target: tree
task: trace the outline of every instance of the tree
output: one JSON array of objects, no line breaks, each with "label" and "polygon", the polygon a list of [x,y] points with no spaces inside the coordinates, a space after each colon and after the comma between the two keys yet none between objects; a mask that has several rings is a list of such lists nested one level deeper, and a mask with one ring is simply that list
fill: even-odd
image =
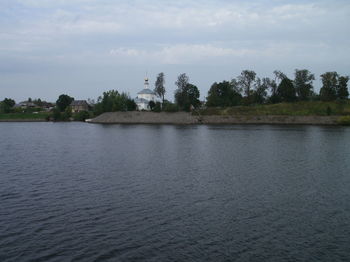
[{"label": "tree", "polygon": [[1,103],[0,101],[0,112],[6,113],[10,113],[12,108],[15,104],[15,101],[14,100],[9,98],[5,98]]},{"label": "tree", "polygon": [[156,103],[155,102],[151,100],[149,103],[149,106],[152,111],[156,105]]},{"label": "tree", "polygon": [[182,74],[178,76],[178,80],[174,83],[178,86],[178,88],[175,92],[175,100],[180,109],[188,111],[190,110],[191,106],[196,107],[200,105],[199,96],[200,98],[200,93],[197,87],[196,86],[189,83],[189,79],[187,75],[186,74]]},{"label": "tree", "polygon": [[260,104],[264,103],[266,101],[267,95],[267,91],[269,87],[269,79],[267,78],[263,78],[262,80],[259,78],[257,78],[256,83],[256,88],[252,93],[252,98],[253,103]]},{"label": "tree", "polygon": [[155,88],[154,91],[157,95],[158,96],[162,99],[162,103],[164,103],[164,96],[166,91],[165,88],[164,84],[165,84],[164,74],[162,71],[157,77],[155,84]]},{"label": "tree", "polygon": [[338,79],[337,94],[337,98],[343,100],[347,99],[349,95],[349,90],[348,92],[347,84],[349,80],[349,77],[347,76],[340,76]]},{"label": "tree", "polygon": [[90,117],[90,115],[88,111],[82,111],[78,112],[78,113],[74,115],[74,120],[77,121],[83,121],[83,122]]},{"label": "tree", "polygon": [[197,107],[200,105],[200,99],[199,101],[200,93],[197,87],[198,86],[196,86],[192,84],[189,84],[186,86],[187,92],[189,99],[190,106]]},{"label": "tree", "polygon": [[238,85],[241,87],[245,94],[249,101],[249,98],[251,94],[251,90],[254,84],[256,76],[256,73],[253,71],[247,70],[243,70],[241,73],[241,75],[237,77],[238,81]]},{"label": "tree", "polygon": [[69,96],[65,94],[61,94],[56,102],[56,105],[60,111],[60,112],[64,112],[67,107],[72,103],[73,100],[74,102],[74,98]]},{"label": "tree", "polygon": [[[287,76],[282,72],[278,70],[276,70],[273,72],[275,76],[275,81],[277,85],[278,86],[283,79],[287,78]],[[278,82],[279,80],[279,84]]]},{"label": "tree", "polygon": [[13,99],[9,98],[5,98],[2,102],[3,103],[9,107],[10,108],[11,108],[15,105],[15,101]]},{"label": "tree", "polygon": [[41,99],[39,98],[34,100],[33,99],[33,103],[37,106],[39,107],[43,106],[43,103]]},{"label": "tree", "polygon": [[320,99],[323,101],[331,101],[336,99],[337,95],[338,80],[338,76],[337,72],[327,72],[321,75],[322,81],[322,87],[320,90]]},{"label": "tree", "polygon": [[189,82],[189,78],[184,72],[182,75],[181,73],[178,77],[177,82],[176,80],[175,84],[178,88],[179,89],[184,89]]},{"label": "tree", "polygon": [[[177,80],[174,84],[178,87],[176,91],[175,89],[175,101],[178,106],[182,109],[185,107],[189,106],[189,103],[188,96],[186,88],[189,83],[189,77],[184,73],[180,75],[179,75]],[[189,109],[188,107],[187,111]]]},{"label": "tree", "polygon": [[238,105],[241,101],[242,97],[241,94],[236,91],[232,82],[224,81],[223,82],[217,83],[216,82],[213,84],[208,92],[207,102],[206,105],[210,107],[227,107],[234,106]]},{"label": "tree", "polygon": [[105,112],[126,111],[132,111],[136,109],[136,103],[131,99],[129,95],[125,93],[121,93],[121,94],[116,90],[111,90],[106,92],[102,93],[104,95],[99,97],[97,102],[94,107],[94,115],[98,115]]},{"label": "tree", "polygon": [[312,74],[307,70],[306,69],[300,70],[296,69],[295,72],[295,76],[294,83],[297,95],[298,95],[299,100],[306,101],[304,100],[309,100],[313,92],[313,87],[312,83],[315,79],[314,74]]},{"label": "tree", "polygon": [[277,91],[278,96],[280,97],[281,101],[286,102],[292,102],[296,101],[296,92],[293,83],[290,79],[286,78],[284,78],[279,85]]}]

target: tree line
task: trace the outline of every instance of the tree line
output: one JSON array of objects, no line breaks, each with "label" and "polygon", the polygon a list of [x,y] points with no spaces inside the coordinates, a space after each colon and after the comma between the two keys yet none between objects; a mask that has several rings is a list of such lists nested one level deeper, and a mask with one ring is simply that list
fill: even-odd
[{"label": "tree line", "polygon": [[[205,103],[200,101],[200,92],[197,86],[190,82],[189,76],[185,73],[179,75],[175,83],[176,87],[174,94],[174,103],[165,99],[166,90],[165,83],[165,73],[158,73],[155,83],[154,91],[161,101],[155,103],[151,100],[150,107],[155,112],[166,111],[170,112],[179,111],[189,111],[204,105],[208,107],[229,107],[241,105],[268,104],[272,104],[284,102],[309,101],[314,101],[318,100],[325,101],[346,100],[349,96],[348,85],[349,77],[340,75],[336,72],[327,72],[321,75],[322,85],[319,93],[315,93],[313,83],[315,76],[309,70],[305,69],[300,70],[296,68],[293,79],[288,78],[286,74],[277,70],[273,72],[274,78],[267,77],[259,78],[255,72],[251,70],[244,70],[235,78],[229,81],[216,82],[212,84],[207,94]],[[102,94],[93,105],[93,109],[94,115],[98,115],[104,112],[123,111],[132,111],[138,109],[133,99],[125,92],[120,93],[116,90],[110,90]],[[74,98],[67,95],[60,95],[56,102],[56,106],[53,112],[56,118],[65,119],[71,117],[71,110],[67,109]],[[11,112],[11,108],[15,105],[15,101],[6,97],[0,104],[0,112],[5,113]],[[39,104],[42,100],[36,100]]]}]

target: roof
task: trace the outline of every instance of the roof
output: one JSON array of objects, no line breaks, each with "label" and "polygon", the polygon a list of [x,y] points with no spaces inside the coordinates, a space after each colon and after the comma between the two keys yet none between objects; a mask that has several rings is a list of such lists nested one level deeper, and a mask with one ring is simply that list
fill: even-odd
[{"label": "roof", "polygon": [[72,106],[82,106],[87,105],[89,104],[85,101],[87,100],[75,100],[69,105]]},{"label": "roof", "polygon": [[134,99],[135,103],[144,103],[148,104],[150,101],[146,99],[142,98],[138,98]]},{"label": "roof", "polygon": [[150,89],[144,88],[146,89],[144,89],[137,93],[138,94],[149,94],[156,95],[155,92]]}]

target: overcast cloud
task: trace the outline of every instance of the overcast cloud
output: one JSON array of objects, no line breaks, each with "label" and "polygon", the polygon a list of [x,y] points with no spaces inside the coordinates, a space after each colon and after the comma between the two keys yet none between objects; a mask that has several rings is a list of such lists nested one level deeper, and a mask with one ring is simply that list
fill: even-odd
[{"label": "overcast cloud", "polygon": [[[350,16],[350,2],[346,0],[330,1],[263,1],[235,1],[215,0],[192,1],[128,0],[0,0],[0,99],[11,97],[18,101],[31,97],[55,101],[60,93],[66,93],[78,99],[95,98],[105,91],[111,89],[129,92],[133,98],[142,87],[144,78],[147,73],[153,83],[158,72],[164,72],[166,76],[167,98],[172,99],[177,75],[184,72],[188,74],[191,82],[199,87],[203,99],[213,81],[230,80],[238,75],[242,69],[254,69],[260,77],[271,76],[274,69],[280,69],[292,78],[294,69],[308,68],[317,76],[326,71],[336,71],[346,75],[350,75],[350,38],[349,34]],[[315,81],[316,89],[319,89],[319,81]]]}]

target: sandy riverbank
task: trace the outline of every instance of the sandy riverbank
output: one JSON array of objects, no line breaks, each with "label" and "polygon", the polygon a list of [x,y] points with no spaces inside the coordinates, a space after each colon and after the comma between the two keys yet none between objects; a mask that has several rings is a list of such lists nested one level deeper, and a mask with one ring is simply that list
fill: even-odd
[{"label": "sandy riverbank", "polygon": [[190,113],[183,112],[171,113],[161,112],[163,113],[147,112],[109,112],[92,119],[90,123],[109,124],[177,124],[181,125],[192,124],[274,124],[297,125],[338,125],[338,116],[292,116],[272,115],[258,116],[236,115],[227,116],[215,115],[197,116]]}]

